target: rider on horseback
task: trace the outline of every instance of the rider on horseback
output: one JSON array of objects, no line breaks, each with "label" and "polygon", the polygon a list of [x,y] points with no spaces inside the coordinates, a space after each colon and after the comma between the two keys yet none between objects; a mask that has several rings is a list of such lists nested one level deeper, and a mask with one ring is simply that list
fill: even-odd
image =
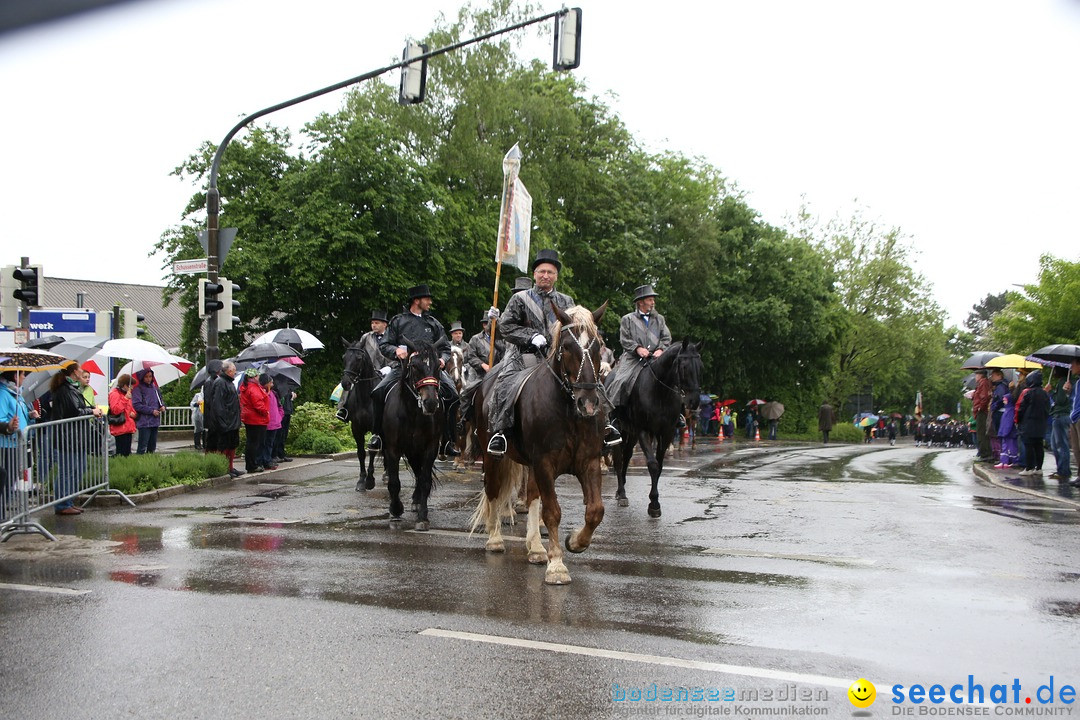
[{"label": "rider on horseback", "polygon": [[[362,349],[369,357],[375,370],[379,371],[384,377],[389,371],[390,361],[383,355],[379,347],[388,325],[386,310],[373,310],[370,320],[371,324],[371,330],[361,336],[358,343]],[[348,421],[348,397],[352,388],[342,391],[337,407],[336,417],[343,422]]]},{"label": "rider on horseback", "polygon": [[[482,330],[469,339],[465,355],[466,361],[471,369],[472,378],[483,378],[490,368],[488,363],[491,340],[490,330],[491,320],[485,313],[482,319]],[[499,363],[505,351],[505,342],[500,338],[495,339],[495,351],[492,365]]]},{"label": "rider on horseback", "polygon": [[672,338],[664,317],[654,310],[657,294],[650,284],[636,287],[634,301],[636,310],[623,316],[620,322],[620,343],[624,352],[606,385],[608,395],[615,408],[616,418],[626,405],[639,373],[650,359],[659,357],[671,344]]},{"label": "rider on horseback", "polygon": [[[442,325],[428,311],[433,300],[427,284],[409,288],[409,310],[394,317],[390,322],[379,346],[381,353],[392,360],[405,361],[410,355],[404,341],[416,342],[421,341],[433,344],[440,356],[440,368],[444,367],[450,356],[450,344]],[[374,426],[368,445],[368,450],[379,450],[383,447],[381,437],[384,405],[387,393],[401,375],[401,363],[390,366],[392,368],[372,391],[374,410]],[[455,455],[453,439],[453,421],[458,395],[451,380],[445,371],[440,371],[440,396],[443,401],[446,414],[444,441],[444,455]]]},{"label": "rider on horseback", "polygon": [[[499,328],[507,344],[507,350],[500,365],[499,376],[496,380],[488,411],[489,426],[492,433],[487,449],[490,456],[501,457],[507,449],[505,433],[513,424],[513,409],[520,377],[518,371],[535,365],[543,359],[543,352],[553,342],[550,333],[557,322],[551,303],[565,311],[576,304],[570,297],[553,289],[561,267],[557,251],[545,249],[539,251],[531,266],[535,285],[532,289],[512,295],[502,315],[495,307],[489,311],[490,316],[499,318]],[[604,444],[617,446],[622,440],[614,426],[607,425]]]}]

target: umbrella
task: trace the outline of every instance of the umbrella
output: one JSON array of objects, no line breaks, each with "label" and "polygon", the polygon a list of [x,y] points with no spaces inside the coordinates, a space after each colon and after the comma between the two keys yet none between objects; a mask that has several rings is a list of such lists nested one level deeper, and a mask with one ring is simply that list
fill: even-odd
[{"label": "umbrella", "polygon": [[193,365],[182,358],[177,358],[180,362],[169,363],[140,360],[127,363],[119,369],[117,375],[126,374],[133,376],[137,372],[144,370],[152,370],[156,381],[159,386],[163,386],[185,376]]},{"label": "umbrella", "polygon": [[21,345],[25,348],[34,348],[46,350],[51,350],[55,346],[64,342],[64,337],[57,335],[48,335],[48,336],[31,339]]},{"label": "umbrella", "polygon": [[104,376],[105,374],[97,363],[92,358],[82,363],[80,367],[90,373]]},{"label": "umbrella", "polygon": [[1043,347],[1031,353],[1031,356],[1041,359],[1064,363],[1070,363],[1075,359],[1080,359],[1080,346],[1072,344],[1056,344]]},{"label": "umbrella", "polygon": [[783,404],[775,401],[764,403],[761,408],[760,413],[763,418],[767,420],[777,420],[783,415],[785,408]]},{"label": "umbrella", "polygon": [[1009,354],[992,358],[986,362],[985,367],[990,368],[1016,368],[1041,369],[1041,364],[1029,361],[1023,356],[1016,354]]},{"label": "umbrella", "polygon": [[962,365],[961,368],[972,370],[983,369],[987,361],[995,357],[1000,357],[1002,353],[991,351],[981,351],[973,353]]},{"label": "umbrella", "polygon": [[869,427],[873,425],[877,422],[877,416],[868,416],[870,417],[865,417],[857,423],[857,427],[863,427],[861,428]]},{"label": "umbrella", "polygon": [[252,344],[236,356],[235,360],[242,362],[252,362],[260,360],[267,360],[267,361],[278,360],[287,357],[295,357],[300,353],[286,345],[272,342]]},{"label": "umbrella", "polygon": [[722,407],[726,407],[734,404],[738,401],[735,399],[726,399],[716,404]]},{"label": "umbrella", "polygon": [[339,401],[343,390],[341,383],[338,383],[332,392],[330,396],[330,401],[336,403]]},{"label": "umbrella", "polygon": [[0,352],[0,356],[7,358],[0,365],[0,372],[19,371],[32,372],[61,369],[72,362],[70,359],[58,354],[34,348],[2,348]]},{"label": "umbrella", "polygon": [[136,338],[122,338],[107,341],[103,345],[98,354],[108,357],[115,357],[161,364],[174,364],[185,374],[194,364],[181,357],[172,354],[159,345]]},{"label": "umbrella", "polygon": [[747,407],[750,408],[765,404],[765,401],[760,399],[753,399],[747,403]]},{"label": "umbrella", "polygon": [[[82,363],[93,357],[107,339],[100,336],[79,336],[51,346],[51,352],[60,355],[78,363]],[[52,376],[52,372],[36,372],[30,374],[24,382],[22,387],[23,397],[29,402],[34,400],[46,393]]]},{"label": "umbrella", "polygon": [[946,420],[951,418],[951,415],[947,414],[941,414],[936,417],[937,420],[940,421]]},{"label": "umbrella", "polygon": [[309,332],[303,330],[286,327],[281,329],[268,331],[254,340],[251,345],[259,344],[274,343],[284,344],[301,348],[302,350],[323,349],[325,345]]},{"label": "umbrella", "polygon": [[283,360],[267,364],[263,367],[263,371],[270,375],[274,380],[276,385],[301,387],[301,371],[299,367],[293,365],[288,362]]}]

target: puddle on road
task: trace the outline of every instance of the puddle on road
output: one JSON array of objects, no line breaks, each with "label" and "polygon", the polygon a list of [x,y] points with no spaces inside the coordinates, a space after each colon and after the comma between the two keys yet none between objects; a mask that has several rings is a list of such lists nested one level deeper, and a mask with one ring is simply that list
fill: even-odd
[{"label": "puddle on road", "polygon": [[975,509],[1006,517],[1032,522],[1046,522],[1060,524],[1080,524],[1080,513],[1073,507],[1054,504],[1049,501],[1041,501],[1035,498],[994,498],[982,496],[975,496],[972,498]]},{"label": "puddle on road", "polygon": [[1080,618],[1080,602],[1074,601],[1050,601],[1045,604],[1044,608],[1047,613],[1053,616],[1072,618]]}]

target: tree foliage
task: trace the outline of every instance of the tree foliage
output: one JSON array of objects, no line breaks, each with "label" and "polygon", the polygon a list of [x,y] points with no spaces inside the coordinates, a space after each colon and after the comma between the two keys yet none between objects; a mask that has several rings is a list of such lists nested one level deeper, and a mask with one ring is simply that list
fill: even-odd
[{"label": "tree foliage", "polygon": [[1001,351],[1027,354],[1045,345],[1060,343],[1080,344],[1080,262],[1073,262],[1044,254],[1040,259],[1040,271],[1037,283],[1024,286],[1023,292],[1008,292],[1006,306],[994,317],[989,336]]}]

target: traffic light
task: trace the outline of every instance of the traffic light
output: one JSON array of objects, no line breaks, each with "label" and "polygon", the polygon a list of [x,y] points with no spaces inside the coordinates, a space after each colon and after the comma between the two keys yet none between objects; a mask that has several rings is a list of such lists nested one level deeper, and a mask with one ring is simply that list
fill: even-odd
[{"label": "traffic light", "polygon": [[145,329],[138,326],[145,322],[145,316],[130,308],[121,308],[122,318],[120,337],[125,338],[138,337],[146,333]]},{"label": "traffic light", "polygon": [[14,297],[24,302],[27,306],[38,307],[42,305],[43,292],[42,269],[39,264],[27,267],[15,267],[12,274],[13,278],[21,283],[21,287],[14,291]]},{"label": "traffic light", "polygon": [[0,276],[0,292],[2,296],[0,300],[0,325],[11,328],[19,327],[19,302],[14,293],[21,287],[14,277],[15,265],[3,266]]},{"label": "traffic light", "polygon": [[[405,105],[422,103],[425,95],[426,87],[427,59],[412,63],[402,68],[399,89],[399,104]],[[428,53],[428,45],[408,41],[403,51],[402,61]]]},{"label": "traffic light", "polygon": [[198,301],[199,318],[206,318],[219,311],[225,305],[218,297],[223,291],[223,284],[211,282],[205,278],[199,278]]},{"label": "traffic light", "polygon": [[226,331],[231,329],[240,322],[240,318],[233,314],[239,310],[240,302],[234,298],[234,293],[240,292],[241,288],[237,284],[230,282],[227,278],[219,277],[219,282],[223,289],[221,295],[221,307],[217,310],[218,326],[218,331]]},{"label": "traffic light", "polygon": [[581,33],[582,13],[581,8],[571,8],[565,14],[555,17],[553,68],[557,70],[568,70],[577,68],[580,64]]}]

